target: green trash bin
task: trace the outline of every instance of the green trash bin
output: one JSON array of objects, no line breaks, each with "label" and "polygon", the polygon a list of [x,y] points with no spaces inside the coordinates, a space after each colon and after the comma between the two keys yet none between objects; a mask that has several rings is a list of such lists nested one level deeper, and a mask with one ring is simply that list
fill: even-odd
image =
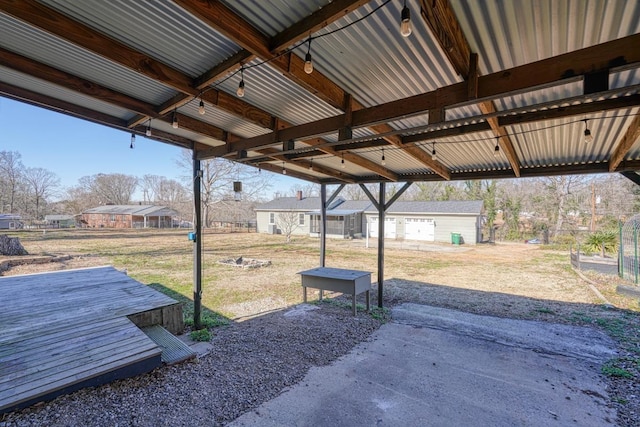
[{"label": "green trash bin", "polygon": [[455,245],[460,245],[461,234],[459,233],[451,233],[451,243]]}]

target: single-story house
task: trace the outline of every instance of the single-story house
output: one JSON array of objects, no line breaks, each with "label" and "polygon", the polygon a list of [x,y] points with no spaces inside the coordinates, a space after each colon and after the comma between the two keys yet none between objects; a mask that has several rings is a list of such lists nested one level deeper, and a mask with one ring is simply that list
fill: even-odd
[{"label": "single-story house", "polygon": [[0,214],[0,229],[6,230],[7,229],[19,229],[23,228],[23,224],[21,221],[20,215],[14,214]]},{"label": "single-story house", "polygon": [[[385,238],[389,239],[440,242],[451,242],[453,233],[458,234],[460,243],[474,244],[482,241],[483,202],[479,200],[473,201],[397,201],[390,206],[385,215]],[[285,222],[296,221],[291,234],[301,235],[320,236],[320,197],[303,197],[299,192],[296,197],[288,197],[278,198],[256,207],[257,225],[257,232],[273,234],[279,233]],[[327,209],[327,237],[343,238],[378,237],[378,212],[370,201],[350,201],[337,197]]]},{"label": "single-story house", "polygon": [[90,228],[172,228],[172,218],[179,214],[168,207],[151,205],[104,205],[84,211],[81,216],[81,222]]},{"label": "single-story house", "polygon": [[62,215],[57,214],[53,215],[46,215],[45,218],[46,226],[54,228],[68,228],[76,226],[76,220],[74,215]]}]

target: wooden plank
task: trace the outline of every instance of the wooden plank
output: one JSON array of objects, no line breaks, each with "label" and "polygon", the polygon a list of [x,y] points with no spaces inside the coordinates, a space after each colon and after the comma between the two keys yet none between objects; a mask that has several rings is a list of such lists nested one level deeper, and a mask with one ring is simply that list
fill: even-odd
[{"label": "wooden plank", "polygon": [[159,363],[161,350],[135,325],[125,316],[143,311],[156,312],[151,314],[152,320],[163,320],[165,307],[173,316],[181,312],[181,305],[174,300],[132,279],[111,267],[94,268],[0,278],[0,299],[11,302],[0,314],[0,412],[26,402],[33,403],[41,396],[48,396],[83,385],[102,383],[101,376],[117,377],[129,372],[138,373],[148,371]]},{"label": "wooden plank", "polygon": [[609,165],[609,171],[612,172],[616,169],[632,147],[634,146],[640,136],[640,116],[636,116],[627,129],[623,137],[620,141],[611,157]]}]

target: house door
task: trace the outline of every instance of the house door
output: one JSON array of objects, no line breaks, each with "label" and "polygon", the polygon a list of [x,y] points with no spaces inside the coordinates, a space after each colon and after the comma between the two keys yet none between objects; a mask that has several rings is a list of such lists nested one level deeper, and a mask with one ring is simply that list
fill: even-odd
[{"label": "house door", "polygon": [[435,223],[433,219],[417,218],[405,218],[405,239],[410,240],[435,241]]},{"label": "house door", "polygon": [[[385,218],[385,238],[394,239],[396,238],[396,218]],[[372,217],[369,223],[369,237],[378,237],[378,217]]]}]

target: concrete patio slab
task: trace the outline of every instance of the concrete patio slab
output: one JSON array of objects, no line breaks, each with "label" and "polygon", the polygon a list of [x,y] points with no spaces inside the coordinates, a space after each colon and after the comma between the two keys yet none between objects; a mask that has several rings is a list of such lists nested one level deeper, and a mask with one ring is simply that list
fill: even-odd
[{"label": "concrete patio slab", "polygon": [[230,426],[460,426],[484,425],[501,426],[538,426],[542,425],[601,426],[614,424],[616,415],[606,404],[605,386],[599,373],[601,364],[615,354],[613,342],[605,335],[589,328],[480,316],[456,311],[413,304],[405,304],[393,310],[393,322],[384,325],[373,335],[372,340],[361,344],[350,353],[329,366],[312,369],[304,380],[281,395],[235,420]]}]

